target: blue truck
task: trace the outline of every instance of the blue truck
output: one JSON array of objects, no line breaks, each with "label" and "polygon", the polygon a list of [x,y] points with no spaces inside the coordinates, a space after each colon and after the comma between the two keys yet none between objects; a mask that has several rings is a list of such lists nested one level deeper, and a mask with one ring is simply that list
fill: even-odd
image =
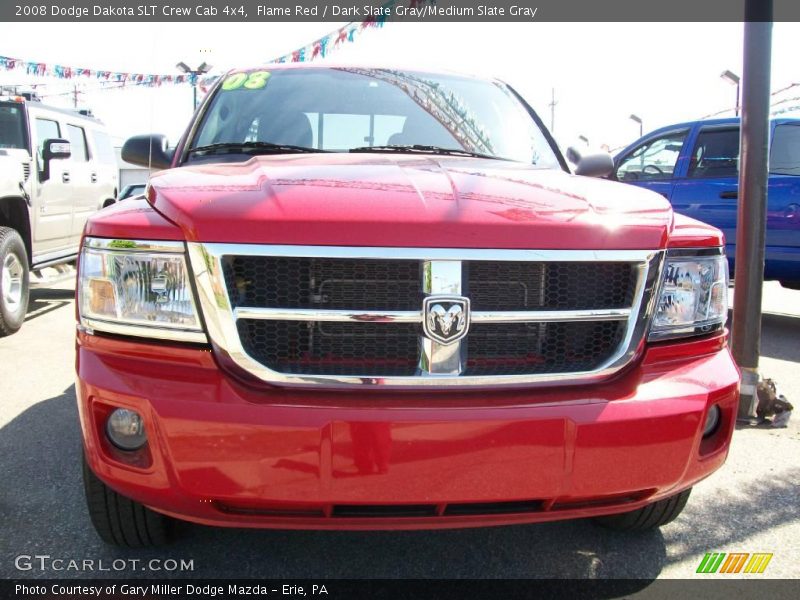
[{"label": "blue truck", "polygon": [[[611,178],[655,191],[668,199],[676,211],[720,228],[726,236],[726,248],[732,275],[734,271],[738,194],[739,135],[740,121],[737,117],[681,123],[661,128],[646,135],[624,149],[614,158],[615,168]],[[786,287],[800,290],[800,119],[779,118],[771,121],[766,246],[765,279],[778,280]]]}]

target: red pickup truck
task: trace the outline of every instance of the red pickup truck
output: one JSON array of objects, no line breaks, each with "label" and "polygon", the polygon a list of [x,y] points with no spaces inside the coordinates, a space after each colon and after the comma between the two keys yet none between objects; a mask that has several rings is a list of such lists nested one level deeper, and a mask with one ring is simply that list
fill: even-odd
[{"label": "red pickup truck", "polygon": [[131,138],[122,151],[126,160],[164,170],[152,177],[144,197],[127,200],[92,217],[86,226],[79,266],[77,351],[78,401],[84,441],[84,483],[92,522],[105,542],[132,547],[163,543],[174,519],[231,527],[370,529],[465,527],[592,517],[608,527],[635,531],[664,525],[681,513],[693,485],[721,466],[728,452],[737,407],[739,374],[726,346],[727,270],[720,231],[676,214],[659,194],[602,179],[613,167],[609,156],[584,156],[573,175],[537,115],[515,91],[503,82],[447,74],[379,68],[277,65],[228,73],[210,92],[174,152],[159,135]]}]

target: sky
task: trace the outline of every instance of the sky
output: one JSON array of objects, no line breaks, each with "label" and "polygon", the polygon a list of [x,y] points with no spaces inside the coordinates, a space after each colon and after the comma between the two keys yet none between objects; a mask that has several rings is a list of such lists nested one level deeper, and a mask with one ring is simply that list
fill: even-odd
[{"label": "sky", "polygon": [[[578,141],[582,135],[594,146],[620,147],[638,138],[639,126],[628,117],[633,113],[643,118],[645,131],[733,108],[736,89],[719,76],[726,69],[742,75],[742,23],[397,23],[369,30],[325,59],[346,64],[362,62],[410,67],[441,68],[466,73],[498,77],[517,88],[550,127],[552,94],[555,90],[554,135],[563,148]],[[341,26],[337,23],[191,23],[187,24],[97,23],[0,24],[0,55],[40,62],[114,71],[177,74],[175,63],[182,61],[194,66],[205,60],[218,72],[235,67],[259,65],[308,43]],[[127,136],[143,133],[162,133],[175,143],[191,118],[192,103],[190,86],[170,86],[97,91],[97,84],[84,84],[78,106],[88,107],[105,122],[118,144]],[[773,30],[772,90],[800,81],[800,23],[777,23]],[[29,77],[20,70],[0,73],[0,84],[40,84],[39,91],[50,104],[72,106],[72,82]]]}]

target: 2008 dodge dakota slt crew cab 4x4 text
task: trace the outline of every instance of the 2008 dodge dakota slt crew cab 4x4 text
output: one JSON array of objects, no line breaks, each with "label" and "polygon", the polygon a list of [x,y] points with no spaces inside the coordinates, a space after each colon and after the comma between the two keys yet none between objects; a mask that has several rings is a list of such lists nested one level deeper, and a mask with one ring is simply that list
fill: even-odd
[{"label": "2008 dodge dakota slt crew cab 4x4 text", "polygon": [[720,231],[673,212],[666,200],[655,193],[600,178],[613,169],[610,156],[583,156],[573,175],[538,117],[512,89],[501,82],[453,75],[375,68],[279,65],[228,73],[209,94],[173,153],[160,135],[131,138],[122,152],[126,160],[165,169],[151,179],[145,198],[132,199],[101,212],[87,223],[79,267],[77,355],[78,401],[85,446],[84,481],[91,518],[103,540],[125,546],[150,545],[166,540],[172,518],[223,526],[348,529],[466,527],[589,517],[621,530],[658,527],[679,515],[693,485],[721,466],[727,454],[736,412],[739,375],[725,344],[727,270]]}]

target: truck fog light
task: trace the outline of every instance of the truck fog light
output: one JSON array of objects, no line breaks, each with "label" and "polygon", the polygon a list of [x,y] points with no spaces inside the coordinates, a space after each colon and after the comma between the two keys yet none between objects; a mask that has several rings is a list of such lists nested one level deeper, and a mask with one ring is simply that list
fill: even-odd
[{"label": "truck fog light", "polygon": [[720,410],[718,405],[713,405],[708,410],[705,423],[703,430],[703,437],[707,437],[713,434],[716,430],[720,421]]},{"label": "truck fog light", "polygon": [[143,421],[140,415],[134,411],[120,408],[115,410],[110,414],[106,423],[106,432],[109,439],[115,446],[123,450],[130,451],[136,450],[142,447],[146,443],[147,438]]}]

